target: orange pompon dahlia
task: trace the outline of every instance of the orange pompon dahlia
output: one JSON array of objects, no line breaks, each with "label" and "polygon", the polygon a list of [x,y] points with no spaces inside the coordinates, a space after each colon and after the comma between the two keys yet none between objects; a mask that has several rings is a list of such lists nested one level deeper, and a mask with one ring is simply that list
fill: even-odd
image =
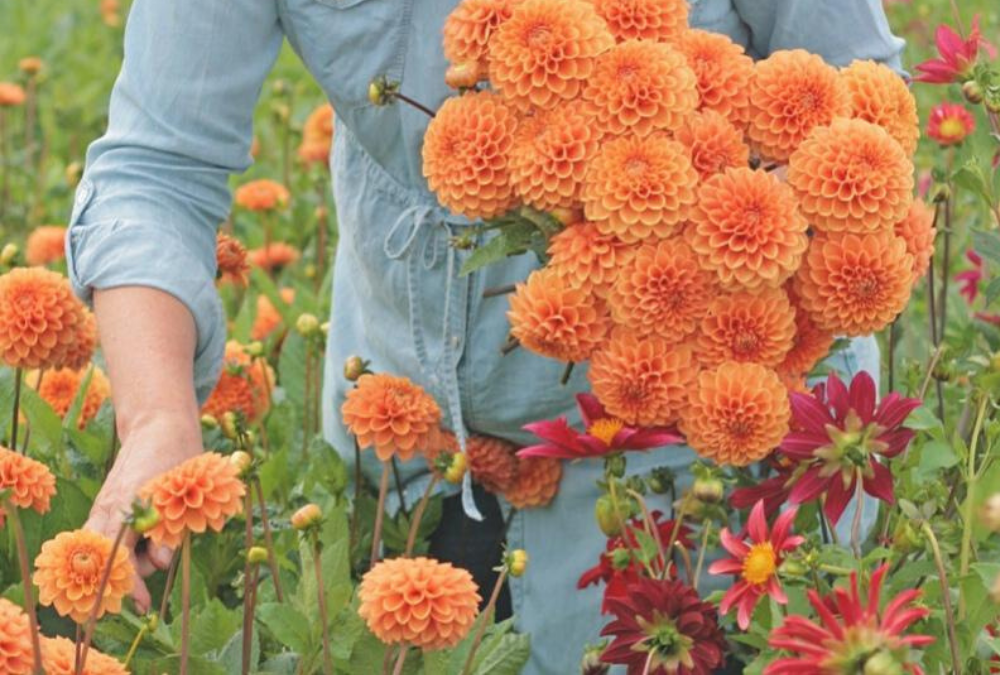
[{"label": "orange pompon dahlia", "polygon": [[24,89],[19,85],[8,82],[0,82],[0,107],[14,107],[22,105],[26,99],[26,94]]},{"label": "orange pompon dahlia", "polygon": [[562,476],[563,468],[561,460],[548,457],[526,457],[517,459],[517,474],[513,481],[503,493],[503,497],[514,507],[522,510],[530,508],[541,508],[549,505],[557,494]]},{"label": "orange pompon dahlia", "polygon": [[586,175],[582,196],[586,218],[594,222],[602,234],[613,235],[627,243],[635,243],[652,237],[665,238],[673,234],[688,217],[696,200],[698,175],[691,163],[690,155],[685,147],[665,134],[659,133],[642,138],[631,134],[612,139],[601,147],[591,162]]},{"label": "orange pompon dahlia", "polygon": [[75,402],[80,388],[89,375],[89,382],[83,398],[78,420],[78,426],[81,430],[94,418],[104,402],[112,394],[109,380],[99,367],[93,366],[92,373],[90,368],[77,370],[64,368],[46,371],[40,374],[41,382],[28,377],[28,384],[33,385],[42,399],[46,401],[57,415],[64,418]]},{"label": "orange pompon dahlia", "polygon": [[525,0],[515,6],[509,19],[499,26],[490,40],[488,59],[490,83],[502,96],[524,113],[532,108],[549,109],[577,97],[594,70],[596,57],[613,46],[614,40],[606,25],[590,3],[573,0]]},{"label": "orange pompon dahlia", "polygon": [[675,139],[687,148],[691,156],[693,165],[702,181],[729,168],[747,167],[751,150],[744,141],[742,132],[735,127],[726,117],[712,110],[706,110],[691,116],[687,121],[675,134]]},{"label": "orange pompon dahlia", "polygon": [[0,672],[9,675],[31,675],[33,668],[33,650],[31,638],[29,619],[21,608],[8,600],[0,597]]},{"label": "orange pompon dahlia", "polygon": [[437,403],[425,390],[407,378],[381,374],[367,374],[358,379],[356,387],[348,391],[341,411],[344,423],[350,432],[355,435],[361,448],[373,447],[379,460],[387,461],[396,455],[403,461],[410,460],[416,453],[425,450],[431,441],[438,438],[441,412]]},{"label": "orange pompon dahlia", "polygon": [[683,55],[667,44],[647,41],[630,40],[619,44],[602,54],[596,59],[594,71],[582,92],[582,100],[596,127],[603,135],[620,135],[629,131],[642,136],[658,130],[675,132],[697,108],[699,101],[694,72],[689,68]]},{"label": "orange pompon dahlia", "polygon": [[750,117],[748,134],[752,144],[765,159],[784,163],[814,128],[830,124],[836,117],[848,117],[851,112],[850,96],[836,69],[826,64],[820,56],[798,49],[776,52],[755,66],[750,92]]},{"label": "orange pompon dahlia", "polygon": [[520,0],[462,0],[448,16],[443,26],[443,51],[446,59],[453,65],[464,65],[475,69],[477,80],[488,71],[487,58],[489,42],[498,27],[510,18],[513,10]]},{"label": "orange pompon dahlia", "polygon": [[[262,294],[256,298],[256,314],[250,332],[251,340],[263,340],[270,336],[274,330],[282,324],[282,316],[267,296]],[[283,288],[278,292],[284,304],[291,305],[295,300],[295,291],[291,288]]]},{"label": "orange pompon dahlia", "polygon": [[593,223],[582,221],[570,225],[552,237],[549,242],[547,267],[554,270],[570,284],[605,299],[621,268],[628,265],[637,247],[625,244],[613,236],[601,234]]},{"label": "orange pompon dahlia", "polygon": [[261,420],[270,408],[271,394],[275,381],[273,370],[261,359],[253,359],[238,342],[230,341],[226,345],[223,366],[219,381],[202,408],[202,413],[219,418],[227,412],[238,412],[244,416],[249,425]]},{"label": "orange pompon dahlia", "polygon": [[912,162],[903,150],[883,128],[862,120],[838,119],[828,126],[817,128],[796,150],[789,161],[788,182],[798,197],[800,211],[818,231],[868,232],[890,228],[906,216],[910,208],[914,183]]},{"label": "orange pompon dahlia", "polygon": [[364,575],[358,590],[360,602],[358,613],[378,639],[386,644],[409,644],[422,649],[433,650],[454,646],[465,638],[475,623],[481,598],[476,584],[468,571],[426,557],[389,559],[379,562]]},{"label": "orange pompon dahlia", "polygon": [[786,387],[776,373],[758,364],[726,362],[715,369],[703,371],[699,376],[688,406],[681,418],[680,427],[691,447],[702,456],[721,465],[745,466],[762,459],[771,453],[780,443],[789,430],[790,406]]},{"label": "orange pompon dahlia", "polygon": [[698,359],[704,367],[715,367],[726,361],[751,362],[770,367],[774,367],[781,363],[793,345],[795,330],[795,311],[783,289],[765,289],[758,294],[740,292],[716,297],[709,304],[707,314],[701,323],[697,344]]},{"label": "orange pompon dahlia", "polygon": [[76,335],[73,341],[69,344],[61,361],[63,367],[78,370],[82,369],[89,364],[93,356],[98,341],[97,324],[94,314],[80,303],[81,320],[76,325]]},{"label": "orange pompon dahlia", "polygon": [[[43,669],[46,675],[75,675],[76,646],[73,641],[62,637],[49,638],[41,637],[41,656]],[[87,661],[82,671],[83,675],[129,675],[129,670],[115,659],[90,648],[87,653]]]},{"label": "orange pompon dahlia", "polygon": [[677,345],[655,336],[641,338],[626,330],[615,330],[608,344],[593,356],[588,374],[593,394],[598,398],[609,414],[622,420],[628,424],[642,426],[669,426],[677,421],[686,405],[689,393],[697,377],[699,367],[691,345]]},{"label": "orange pompon dahlia", "polygon": [[514,293],[510,297],[510,309],[507,315],[511,325],[511,333],[523,347],[543,356],[567,362],[585,361],[602,344],[611,326],[610,317],[602,300],[583,289],[573,286],[554,269],[544,268],[532,272],[525,283],[518,284]]},{"label": "orange pompon dahlia", "polygon": [[283,269],[297,262],[302,255],[295,247],[283,242],[270,242],[267,246],[251,250],[247,255],[252,266],[257,267],[269,272],[279,272]]},{"label": "orange pompon dahlia", "polygon": [[509,167],[510,153],[518,120],[514,112],[497,94],[483,91],[470,93],[447,99],[429,125],[425,135],[422,152],[424,177],[440,202],[454,213],[473,219],[490,218],[502,214],[514,206],[515,200]]},{"label": "orange pompon dahlia", "polygon": [[721,114],[742,131],[746,128],[749,118],[750,92],[754,71],[754,64],[743,48],[726,35],[697,29],[691,29],[681,34],[674,46],[683,53],[696,76],[701,110],[710,110]]},{"label": "orange pompon dahlia", "polygon": [[139,492],[140,499],[148,500],[160,516],[160,521],[145,535],[155,544],[177,549],[187,535],[200,534],[210,530],[220,532],[229,518],[242,512],[246,487],[240,479],[240,469],[226,457],[217,453],[207,452],[191,458],[147,483]]},{"label": "orange pompon dahlia", "polygon": [[247,258],[247,251],[239,240],[225,233],[220,232],[217,236],[216,254],[217,264],[217,276],[224,283],[232,283],[237,286],[245,287],[248,282],[249,265]]},{"label": "orange pompon dahlia", "polygon": [[793,191],[773,175],[761,170],[729,169],[706,180],[698,190],[698,205],[692,212],[691,225],[685,230],[685,236],[698,256],[703,267],[716,273],[722,284],[727,287],[753,290],[763,287],[778,287],[795,272],[809,243],[806,220],[799,213]]},{"label": "orange pompon dahlia", "polygon": [[26,243],[25,258],[28,264],[34,266],[45,266],[65,258],[65,248],[66,230],[65,226],[49,225],[35,228],[29,236]]},{"label": "orange pompon dahlia", "polygon": [[688,0],[591,0],[599,16],[604,19],[613,36],[619,41],[637,39],[661,42],[672,42],[682,35],[688,24]]},{"label": "orange pompon dahlia", "polygon": [[919,120],[915,99],[904,79],[886,65],[870,61],[857,60],[841,71],[841,77],[849,92],[852,108],[852,117],[881,126],[901,145],[907,155],[911,155],[915,152],[920,135]]},{"label": "orange pompon dahlia", "polygon": [[630,261],[619,269],[617,278],[608,296],[608,302],[614,322],[642,336],[655,334],[669,342],[682,342],[695,331],[708,310],[708,301],[717,291],[713,275],[700,267],[697,256],[680,237],[640,245]]},{"label": "orange pompon dahlia", "polygon": [[302,141],[297,151],[300,160],[306,163],[326,163],[329,159],[334,133],[334,111],[332,105],[326,103],[318,107],[311,112],[304,123]]},{"label": "orange pompon dahlia", "polygon": [[814,237],[801,268],[795,278],[795,290],[799,297],[801,306],[819,327],[828,331],[852,337],[871,333],[886,327],[905,307],[910,295],[913,265],[913,256],[908,253],[905,241],[886,232],[868,234],[828,233]]},{"label": "orange pompon dahlia", "polygon": [[599,135],[591,120],[578,105],[568,104],[549,111],[542,111],[521,120],[511,148],[509,164],[513,188],[522,201],[540,210],[548,211],[558,208],[572,208],[578,201],[588,162],[597,149]]},{"label": "orange pompon dahlia", "polygon": [[0,277],[0,357],[6,365],[16,368],[48,368],[62,365],[68,351],[79,335],[79,325],[84,319],[83,305],[74,296],[66,278],[48,269],[37,268],[15,268]]},{"label": "orange pompon dahlia", "polygon": [[290,192],[285,186],[276,181],[268,179],[257,179],[244,184],[235,191],[234,198],[237,205],[247,210],[260,212],[271,211],[282,208],[288,205],[290,198]]},{"label": "orange pompon dahlia", "polygon": [[803,378],[811,372],[817,364],[829,354],[835,339],[834,334],[818,327],[807,312],[800,305],[800,301],[794,291],[794,284],[790,283],[785,286],[795,312],[795,334],[792,345],[781,364],[777,368],[779,375],[799,378]]},{"label": "orange pompon dahlia", "polygon": [[935,250],[935,240],[937,231],[934,225],[935,218],[934,209],[930,207],[921,199],[914,199],[907,216],[895,224],[894,233],[906,242],[907,250],[913,257],[913,282],[915,283],[926,274]]},{"label": "orange pompon dahlia", "polygon": [[466,449],[472,478],[490,492],[501,494],[510,488],[518,476],[518,460],[516,456],[517,446],[501,439],[485,436],[473,436],[468,440]]},{"label": "orange pompon dahlia", "polygon": [[[6,500],[12,505],[20,509],[31,509],[40,514],[47,513],[50,508],[51,498],[56,494],[56,481],[54,476],[46,465],[6,448],[0,446],[0,492],[6,492]],[[0,509],[0,524],[2,524],[2,509]]]},{"label": "orange pompon dahlia", "polygon": [[[34,564],[36,568],[31,581],[39,588],[39,603],[53,607],[59,615],[69,617],[78,624],[85,623],[93,611],[104,571],[112,554],[113,542],[103,535],[93,531],[80,529],[61,533],[43,544]],[[119,547],[115,554],[107,584],[96,613],[98,619],[106,613],[120,613],[123,598],[131,592],[134,586],[135,572],[125,548]]]}]

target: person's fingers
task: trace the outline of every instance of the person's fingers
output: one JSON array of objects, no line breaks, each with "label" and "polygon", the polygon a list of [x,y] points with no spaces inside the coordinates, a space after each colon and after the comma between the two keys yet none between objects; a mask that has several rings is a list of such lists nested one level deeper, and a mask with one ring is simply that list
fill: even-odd
[{"label": "person's fingers", "polygon": [[160,570],[154,563],[148,555],[144,553],[141,553],[136,556],[136,562],[135,566],[139,576],[144,578],[150,576]]},{"label": "person's fingers", "polygon": [[160,546],[150,543],[147,550],[149,558],[153,565],[160,570],[164,570],[168,569],[172,561],[174,553],[173,550],[165,546]]},{"label": "person's fingers", "polygon": [[148,613],[151,607],[152,601],[151,595],[144,581],[140,575],[136,573],[134,579],[135,584],[132,593],[132,597],[137,611],[141,614]]}]

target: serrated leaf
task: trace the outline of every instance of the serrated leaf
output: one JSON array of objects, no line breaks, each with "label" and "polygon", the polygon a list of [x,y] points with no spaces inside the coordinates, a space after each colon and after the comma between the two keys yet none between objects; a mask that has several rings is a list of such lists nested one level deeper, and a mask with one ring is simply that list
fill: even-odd
[{"label": "serrated leaf", "polygon": [[275,603],[266,603],[257,608],[257,617],[278,642],[298,654],[308,654],[312,649],[312,633],[310,621],[303,613],[289,604]]},{"label": "serrated leaf", "polygon": [[473,672],[477,675],[518,675],[522,670],[530,655],[530,637],[525,634],[508,634],[496,636],[489,644],[482,644],[476,656]]}]

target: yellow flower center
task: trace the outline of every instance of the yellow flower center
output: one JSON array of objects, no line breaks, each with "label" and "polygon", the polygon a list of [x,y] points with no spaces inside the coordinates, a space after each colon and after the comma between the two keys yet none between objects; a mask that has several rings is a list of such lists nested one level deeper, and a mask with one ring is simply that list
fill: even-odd
[{"label": "yellow flower center", "polygon": [[965,134],[965,126],[962,121],[957,118],[947,118],[941,122],[939,129],[941,137],[951,140],[964,138]]},{"label": "yellow flower center", "polygon": [[609,418],[602,418],[595,421],[591,424],[587,431],[589,435],[600,440],[610,447],[614,438],[624,426],[624,422],[617,418],[611,417]]},{"label": "yellow flower center", "polygon": [[743,561],[742,578],[751,584],[760,585],[767,583],[775,573],[777,568],[777,558],[771,542],[761,542],[753,545]]}]

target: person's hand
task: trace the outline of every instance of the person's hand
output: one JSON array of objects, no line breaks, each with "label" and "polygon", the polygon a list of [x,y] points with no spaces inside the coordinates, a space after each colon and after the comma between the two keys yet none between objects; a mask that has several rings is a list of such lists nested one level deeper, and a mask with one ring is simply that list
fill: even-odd
[{"label": "person's hand", "polygon": [[[124,519],[130,512],[138,492],[147,482],[201,452],[202,446],[199,422],[188,415],[158,415],[135,425],[123,433],[123,443],[117,459],[94,503],[89,518],[84,527],[102,534],[112,540],[116,537]],[[125,534],[123,545],[129,553],[137,574],[132,595],[138,610],[145,613],[150,609],[151,596],[142,578],[169,567],[173,553],[170,549],[149,545],[136,550],[139,538],[131,529]]]}]

